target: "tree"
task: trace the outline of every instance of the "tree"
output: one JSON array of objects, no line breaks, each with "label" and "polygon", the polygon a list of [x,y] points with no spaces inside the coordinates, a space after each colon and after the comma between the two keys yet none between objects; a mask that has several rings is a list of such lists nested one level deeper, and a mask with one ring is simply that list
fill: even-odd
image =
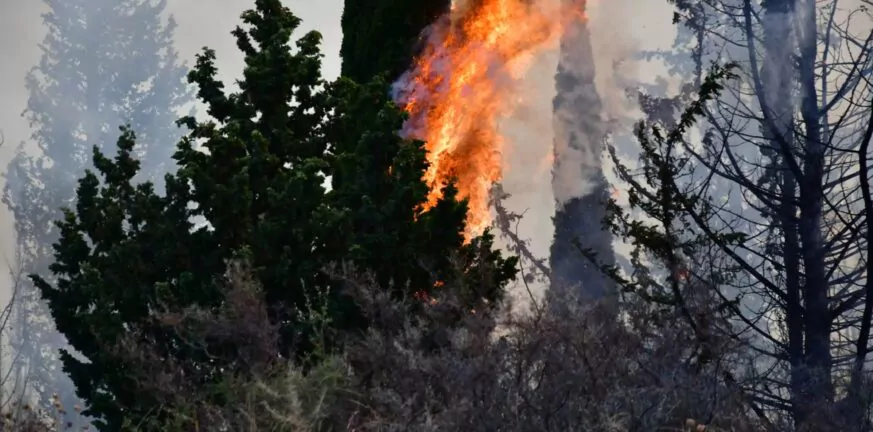
[{"label": "tree", "polygon": [[[426,201],[429,190],[423,178],[427,165],[423,142],[404,140],[397,135],[406,117],[390,100],[385,81],[378,77],[368,84],[362,85],[341,78],[332,88],[337,104],[333,106],[333,115],[326,128],[333,162],[330,198],[335,207],[351,210],[345,230],[337,233],[344,242],[341,250],[352,252],[345,258],[372,272],[381,286],[393,285],[401,291],[413,287],[431,287],[459,277],[454,259],[463,262],[465,285],[470,289],[464,302],[473,306],[481,299],[498,300],[502,295],[502,283],[476,279],[491,265],[498,264],[492,269],[494,281],[507,281],[514,276],[515,259],[503,260],[500,253],[493,249],[493,237],[488,231],[465,246],[463,234],[467,210],[466,203],[458,199],[456,188],[450,183],[445,186],[443,199],[432,209],[423,213],[417,209]],[[466,265],[476,266],[470,270]]]},{"label": "tree", "polygon": [[[738,277],[710,287],[719,296],[741,302],[742,307],[730,309],[736,334],[751,334],[747,349],[760,354],[756,364],[742,373],[758,377],[746,391],[772,419],[783,421],[801,430],[867,430],[869,392],[867,388],[870,317],[873,313],[869,268],[869,181],[869,129],[871,88],[869,82],[872,32],[854,25],[855,19],[870,20],[870,11],[861,6],[843,10],[834,2],[804,2],[766,1],[761,4],[742,0],[713,2],[677,1],[677,20],[684,22],[684,41],[691,41],[690,63],[680,63],[676,69],[692,82],[700,79],[703,64],[717,56],[744,65],[719,98],[700,110],[702,138],[698,143],[685,139],[676,142],[690,157],[685,168],[694,174],[676,182],[706,191],[716,203],[717,215],[702,214],[699,208],[682,206],[693,228],[701,230],[725,255],[715,266]],[[746,233],[745,240],[735,243],[718,242],[717,232]]]},{"label": "tree", "polygon": [[174,20],[163,18],[166,1],[136,0],[86,2],[46,0],[48,10],[43,17],[49,33],[42,45],[43,57],[28,76],[26,83],[30,96],[25,115],[34,127],[33,140],[37,151],[22,147],[7,169],[3,201],[14,215],[17,242],[16,265],[11,274],[20,286],[14,321],[13,347],[23,359],[17,372],[21,381],[29,383],[26,393],[34,392],[45,409],[52,405],[51,393],[58,392],[66,409],[73,415],[72,407],[76,402],[68,380],[59,371],[56,350],[66,343],[55,331],[36,289],[21,275],[34,272],[45,273],[52,258],[52,245],[60,234],[51,222],[61,217],[60,207],[73,204],[75,181],[88,165],[90,146],[95,145],[103,148],[114,143],[114,132],[120,124],[129,123],[141,134],[136,151],[143,164],[142,176],[152,178],[162,175],[171,159],[172,147],[181,134],[172,122],[178,115],[175,111],[192,100],[184,81],[185,70],[179,63],[173,45]]},{"label": "tree", "polygon": [[379,74],[387,74],[388,79],[396,79],[411,66],[413,57],[423,41],[425,29],[432,24],[441,16],[449,11],[451,0],[427,0],[423,2],[412,2],[400,0],[380,0],[375,2],[364,0],[345,0],[342,18],[343,39],[340,53],[343,60],[342,75],[362,83],[367,82]]},{"label": "tree", "polygon": [[[709,75],[701,78],[702,84],[696,99],[678,118],[665,116],[680,101],[645,97],[640,102],[648,118],[638,123],[635,132],[641,146],[640,165],[633,169],[620,158],[614,145],[609,147],[609,154],[616,167],[617,178],[628,186],[628,204],[620,205],[614,197],[609,200],[609,214],[603,221],[611,231],[632,246],[630,269],[608,264],[601,267],[625,292],[650,304],[649,312],[639,309],[634,311],[658,322],[660,316],[677,318],[690,332],[685,362],[696,371],[717,367],[711,378],[727,391],[739,395],[739,399],[767,430],[776,430],[775,422],[756,394],[748,390],[761,384],[758,375],[745,373],[757,367],[758,353],[747,349],[753,336],[738,332],[734,321],[743,307],[741,298],[729,297],[726,288],[743,281],[743,267],[733,264],[734,250],[749,240],[747,235],[711,223],[720,220],[724,205],[712,196],[707,173],[694,169],[694,156],[684,151],[688,143],[688,134],[699,118],[724,89],[724,83],[736,78],[735,65],[713,67]],[[589,250],[582,251],[595,262],[597,255]]]},{"label": "tree", "polygon": [[[79,181],[76,208],[66,210],[52,268],[57,284],[34,274],[33,279],[47,299],[59,329],[88,361],[80,361],[64,350],[63,364],[104,429],[114,430],[157,414],[158,397],[133,390],[134,368],[111,344],[123,333],[135,330],[166,358],[178,362],[207,384],[237,367],[234,344],[220,343],[193,346],[154,321],[154,310],[218,307],[225,301],[216,282],[226,273],[228,263],[245,253],[279,333],[279,351],[285,359],[307,359],[313,348],[315,330],[300,314],[315,296],[326,296],[328,317],[333,328],[354,332],[365,329],[367,323],[330,273],[329,265],[347,263],[378,278],[382,288],[400,297],[436,290],[441,280],[460,279],[469,283],[467,307],[481,307],[497,299],[514,272],[515,261],[492,249],[490,235],[463,244],[466,203],[456,201],[450,187],[445,199],[425,214],[420,209],[428,191],[422,179],[426,164],[421,143],[396,137],[404,116],[388,98],[383,82],[362,86],[345,79],[329,85],[321,77],[320,35],[314,31],[299,38],[293,50],[288,42],[301,21],[277,0],[257,0],[255,8],[241,15],[246,27],[233,30],[246,65],[237,93],[225,93],[223,83],[216,80],[215,53],[206,48],[187,78],[194,83],[211,119],[200,121],[191,116],[180,119],[191,131],[179,144],[174,157],[180,170],[165,177],[166,193],[160,196],[150,182],[133,185],[141,164],[134,156],[136,137],[131,129],[123,129],[114,160],[94,149],[95,170]],[[208,223],[195,229],[191,220],[200,217]],[[328,349],[339,342],[327,335]],[[324,185],[328,175],[333,183],[329,192]]]},{"label": "tree", "polygon": [[[463,227],[467,207],[457,199],[457,192],[452,184],[446,185],[444,200],[434,209],[419,217],[409,211],[424,201],[428,189],[420,175],[426,168],[426,155],[421,143],[406,143],[393,133],[402,128],[405,117],[396,111],[389,97],[390,83],[413,65],[413,60],[425,38],[428,27],[449,11],[450,2],[445,0],[429,0],[423,4],[385,0],[374,3],[347,0],[344,7],[342,22],[344,38],[341,52],[344,79],[336,84],[337,100],[345,101],[336,112],[342,131],[328,140],[336,144],[331,152],[343,154],[332,177],[333,196],[344,202],[339,206],[366,209],[355,219],[348,235],[355,245],[352,250],[366,251],[369,257],[359,257],[358,261],[367,263],[367,268],[380,269],[376,275],[381,284],[393,279],[395,284],[419,286],[444,283],[452,266],[448,260],[463,242],[456,229]],[[492,234],[486,233],[463,250],[469,260],[475,250],[490,251],[493,246]],[[494,299],[500,296],[496,285],[479,283],[466,285],[471,289],[469,301],[473,302],[478,290],[483,290],[487,297]],[[425,264],[432,274],[420,273],[420,263],[408,263],[411,267],[403,267],[404,256],[431,257]],[[504,267],[496,269],[498,280],[508,278],[515,263],[511,259]],[[499,258],[486,251],[485,262]],[[389,220],[402,225],[386,224]]]}]

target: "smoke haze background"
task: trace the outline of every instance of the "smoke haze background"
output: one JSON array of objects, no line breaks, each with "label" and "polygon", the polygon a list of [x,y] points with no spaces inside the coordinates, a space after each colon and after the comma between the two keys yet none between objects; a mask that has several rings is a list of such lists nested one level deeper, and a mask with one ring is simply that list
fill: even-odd
[{"label": "smoke haze background", "polygon": [[[510,211],[525,214],[518,226],[518,236],[530,241],[529,248],[534,255],[547,260],[554,232],[555,199],[565,200],[586,195],[591,190],[587,173],[576,169],[564,172],[555,188],[564,195],[557,198],[553,188],[551,171],[553,160],[553,99],[556,94],[554,78],[559,56],[558,46],[540,55],[520,86],[523,102],[513,115],[502,122],[501,131],[507,139],[502,187],[512,196],[504,203]],[[642,60],[639,55],[643,51],[671,48],[676,31],[671,22],[673,10],[662,0],[597,0],[586,3],[594,62],[596,89],[602,104],[601,117],[615,133],[627,135],[640,115],[637,105],[626,97],[625,88],[641,84],[655,84],[655,78],[665,73],[666,69],[661,63]],[[528,286],[537,300],[541,299],[548,285],[536,281]],[[511,295],[523,307],[527,302],[528,292],[517,286]],[[581,165],[599,166],[600,160],[582,160],[567,165],[577,168]],[[538,0],[542,7],[553,7],[562,0]],[[629,252],[629,248],[616,244],[616,253],[621,254]],[[607,179],[612,180],[611,166],[603,166]]]}]

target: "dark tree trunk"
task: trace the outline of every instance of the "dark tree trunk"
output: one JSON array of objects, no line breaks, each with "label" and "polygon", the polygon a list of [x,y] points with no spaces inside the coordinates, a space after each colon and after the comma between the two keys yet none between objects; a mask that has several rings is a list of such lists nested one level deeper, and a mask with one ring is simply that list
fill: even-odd
[{"label": "dark tree trunk", "polygon": [[818,410],[827,409],[833,402],[834,393],[831,380],[832,358],[830,349],[831,322],[828,291],[829,285],[825,261],[825,249],[822,230],[824,193],[824,159],[825,149],[821,134],[821,120],[817,100],[815,69],[817,46],[815,14],[815,0],[804,0],[797,3],[800,8],[800,48],[799,81],[801,92],[801,115],[804,131],[802,157],[804,177],[800,186],[800,216],[799,227],[805,276],[804,295],[806,338],[805,342],[806,358],[806,370],[810,377],[807,403]]}]

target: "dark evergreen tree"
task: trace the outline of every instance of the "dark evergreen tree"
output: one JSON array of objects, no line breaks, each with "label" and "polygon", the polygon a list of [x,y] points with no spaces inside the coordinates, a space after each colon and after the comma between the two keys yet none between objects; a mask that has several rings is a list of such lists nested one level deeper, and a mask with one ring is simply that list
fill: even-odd
[{"label": "dark evergreen tree", "polygon": [[46,1],[48,11],[42,16],[49,32],[41,46],[43,54],[39,64],[29,74],[26,82],[30,97],[25,115],[32,124],[34,149],[23,145],[8,167],[3,199],[15,218],[17,268],[12,271],[18,287],[12,344],[23,360],[16,372],[46,407],[50,407],[52,393],[59,393],[66,410],[73,414],[72,386],[57,366],[57,349],[64,345],[63,338],[56,333],[37,292],[30,283],[16,275],[46,271],[52,256],[51,244],[58,239],[58,231],[51,222],[61,217],[60,206],[72,205],[76,180],[88,165],[91,145],[102,147],[114,142],[119,124],[130,123],[141,134],[136,151],[144,166],[143,174],[150,177],[160,174],[171,160],[173,145],[182,134],[171,121],[179,116],[175,111],[192,100],[184,81],[185,70],[179,63],[172,42],[175,23],[163,17],[166,2],[151,0]]},{"label": "dark evergreen tree", "polygon": [[418,1],[396,0],[345,0],[342,18],[343,39],[341,48],[342,66],[342,75],[359,82],[366,82],[379,74],[385,73],[389,79],[395,79],[408,69],[413,57],[423,40],[423,31],[449,10],[451,4],[451,0],[432,0]]},{"label": "dark evergreen tree", "polygon": [[[340,134],[344,138],[331,138],[337,152],[345,154],[338,162],[332,181],[334,190],[333,195],[345,203],[340,206],[374,209],[360,214],[363,218],[356,219],[349,235],[355,250],[367,251],[368,257],[360,257],[367,267],[381,269],[377,276],[383,284],[392,279],[395,284],[421,286],[430,275],[421,272],[421,262],[414,263],[405,258],[411,256],[431,258],[425,265],[436,273],[448,268],[450,255],[437,252],[457,250],[463,243],[459,229],[463,229],[466,206],[457,200],[457,192],[451,184],[447,186],[444,200],[438,207],[423,215],[421,221],[409,210],[425,199],[428,190],[420,175],[426,168],[426,153],[422,145],[404,142],[393,132],[401,129],[404,119],[389,99],[390,80],[394,80],[411,67],[414,58],[426,37],[426,29],[450,10],[451,0],[428,0],[424,2],[345,0],[342,18],[343,40],[341,51],[343,79],[334,88],[345,102],[338,111],[340,122],[345,129]],[[494,240],[489,232],[465,249],[468,256],[478,248],[490,252]],[[469,302],[477,295],[497,296],[498,292],[478,292],[487,285],[467,284],[471,289]],[[510,266],[498,271],[498,279],[508,277],[513,261]]]},{"label": "dark evergreen tree", "polygon": [[[450,190],[438,206],[423,214],[418,210],[428,191],[422,179],[426,165],[422,143],[401,140],[396,134],[404,117],[388,98],[385,83],[359,85],[344,79],[330,85],[321,78],[320,34],[312,31],[299,39],[294,50],[288,42],[301,21],[277,0],[256,0],[256,8],[241,15],[248,28],[233,30],[246,62],[238,93],[228,93],[216,78],[215,53],[206,49],[187,78],[199,87],[198,97],[206,104],[211,120],[201,122],[190,116],[179,121],[191,129],[174,154],[180,170],[165,177],[166,193],[160,196],[151,183],[132,185],[141,165],[134,155],[135,137],[129,129],[124,129],[114,161],[95,149],[94,160],[97,173],[89,173],[79,181],[76,207],[66,211],[51,270],[58,282],[32,276],[50,305],[59,329],[88,361],[80,361],[65,351],[61,357],[80,394],[106,430],[119,430],[158,413],[158,400],[131,383],[138,374],[113,345],[120,334],[135,328],[165,355],[208,378],[210,369],[225,374],[237,367],[233,345],[191,346],[153,321],[153,311],[162,307],[215,306],[223,300],[215,282],[224,274],[229,260],[244,250],[281,334],[280,351],[288,357],[302,357],[310,350],[310,329],[298,313],[313,296],[327,292],[328,312],[335,325],[353,329],[363,325],[355,307],[326,268],[332,263],[349,262],[375,275],[386,289],[393,288],[400,295],[431,290],[437,281],[454,278],[466,283],[469,308],[497,299],[514,272],[515,261],[493,250],[489,235],[464,245],[462,235],[467,206]],[[194,228],[193,219],[202,217],[208,224]],[[334,183],[329,192],[324,185],[328,175]]]},{"label": "dark evergreen tree", "polygon": [[[332,88],[336,103],[332,105],[334,114],[326,129],[333,159],[331,202],[335,207],[349,212],[344,231],[338,233],[343,245],[341,249],[355,263],[373,272],[381,286],[391,285],[400,291],[415,287],[424,291],[443,280],[458,278],[455,259],[477,268],[464,268],[464,275],[461,282],[467,289],[465,301],[475,306],[481,299],[498,300],[501,296],[503,283],[514,276],[516,259],[503,260],[499,252],[493,251],[493,237],[489,232],[465,246],[463,235],[467,210],[466,202],[458,199],[456,188],[451,184],[446,186],[443,199],[432,209],[421,214],[417,209],[426,200],[429,189],[422,177],[427,167],[424,142],[403,140],[397,135],[406,116],[394,105],[386,91],[387,83],[379,77],[365,86],[342,77]],[[485,274],[493,280],[475,280]]]}]

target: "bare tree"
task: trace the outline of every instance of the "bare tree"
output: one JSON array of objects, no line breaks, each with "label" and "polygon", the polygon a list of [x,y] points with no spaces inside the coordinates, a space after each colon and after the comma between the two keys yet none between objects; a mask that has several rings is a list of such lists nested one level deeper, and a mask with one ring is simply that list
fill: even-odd
[{"label": "bare tree", "polygon": [[[871,14],[862,2],[767,0],[760,4],[747,0],[677,0],[677,17],[685,22],[680,41],[693,43],[686,55],[693,65],[685,76],[688,82],[700,82],[705,62],[718,59],[737,63],[736,76],[713,103],[699,106],[701,139],[673,136],[678,145],[676,160],[685,172],[673,187],[710,204],[681,202],[677,211],[687,216],[687,230],[720,248],[722,268],[735,276],[731,280],[709,285],[719,296],[737,305],[731,308],[735,335],[750,335],[748,349],[760,355],[755,369],[742,372],[757,376],[745,390],[772,419],[790,420],[798,430],[868,430],[869,395],[864,395],[873,300],[868,259],[871,246],[869,213],[871,90],[869,75],[873,70]],[[721,233],[743,233],[742,239],[728,243]],[[629,171],[627,178],[641,178]]]}]

